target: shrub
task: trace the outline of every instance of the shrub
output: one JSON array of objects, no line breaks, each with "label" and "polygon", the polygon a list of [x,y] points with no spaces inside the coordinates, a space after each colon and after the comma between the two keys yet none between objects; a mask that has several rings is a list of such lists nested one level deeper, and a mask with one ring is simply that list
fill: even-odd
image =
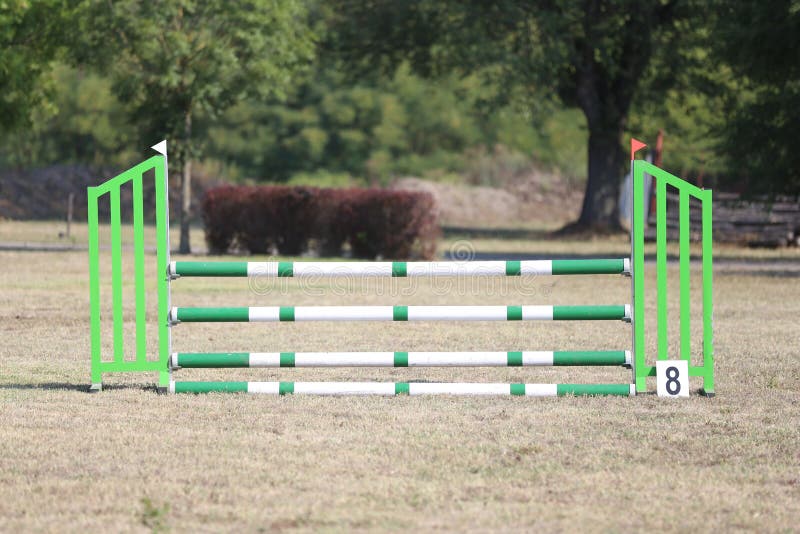
[{"label": "shrub", "polygon": [[429,193],[372,189],[332,189],[308,187],[268,186],[224,186],[207,191],[202,207],[208,245],[210,253],[221,254],[233,249],[242,249],[254,254],[267,254],[274,248],[282,255],[298,255],[308,249],[313,240],[317,254],[324,256],[338,256],[347,242],[354,257],[371,259],[379,256],[387,259],[432,258],[435,252],[438,229],[435,201]]}]

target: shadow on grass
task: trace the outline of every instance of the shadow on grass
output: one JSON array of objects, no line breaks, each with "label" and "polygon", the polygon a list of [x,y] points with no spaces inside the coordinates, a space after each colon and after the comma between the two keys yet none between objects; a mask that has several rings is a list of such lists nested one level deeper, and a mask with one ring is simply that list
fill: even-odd
[{"label": "shadow on grass", "polygon": [[[41,383],[11,384],[4,384],[0,385],[0,390],[52,390],[75,391],[89,393],[90,384],[77,384],[61,382],[43,382]],[[154,385],[138,384],[103,384],[103,391],[124,390],[149,390],[157,393],[157,389]]]}]

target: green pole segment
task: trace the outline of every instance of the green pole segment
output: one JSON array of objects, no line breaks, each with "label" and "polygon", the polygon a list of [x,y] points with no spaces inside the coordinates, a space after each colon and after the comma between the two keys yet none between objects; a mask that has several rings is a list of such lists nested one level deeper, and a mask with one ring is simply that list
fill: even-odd
[{"label": "green pole segment", "polygon": [[558,275],[583,274],[622,274],[625,270],[624,259],[589,259],[585,260],[552,260],[552,275]]},{"label": "green pole segment", "polygon": [[553,320],[612,320],[617,319],[621,320],[627,318],[625,306],[621,305],[614,306],[553,306]]},{"label": "green pole segment", "polygon": [[626,356],[625,351],[555,351],[553,365],[558,366],[595,366],[622,365],[626,364]]},{"label": "green pole segment", "polygon": [[392,262],[392,277],[407,277],[407,266],[406,262]]},{"label": "green pole segment", "polygon": [[399,351],[394,353],[394,367],[408,367],[408,352]]},{"label": "green pole segment", "polygon": [[177,362],[181,367],[190,368],[245,368],[249,367],[250,353],[179,353]]},{"label": "green pole segment", "polygon": [[560,396],[568,395],[585,396],[605,395],[620,396],[630,396],[630,385],[626,384],[559,384],[557,387],[557,394]]},{"label": "green pole segment", "polygon": [[[178,307],[177,317],[173,318],[181,322],[249,322],[249,309],[245,307],[216,307],[196,308]],[[282,318],[286,315],[281,307],[280,313]]]},{"label": "green pole segment", "polygon": [[174,393],[201,393],[224,392],[247,392],[247,382],[213,382],[191,381],[184,381],[180,382],[175,382],[174,389]]},{"label": "green pole segment", "polygon": [[248,275],[247,266],[247,262],[231,262],[225,261],[211,262],[179,261],[175,263],[176,271],[181,276],[235,277],[245,277]]},{"label": "green pole segment", "polygon": [[292,262],[279,262],[278,269],[278,277],[293,277],[294,273],[293,264]]},{"label": "green pole segment", "polygon": [[521,276],[521,261],[506,261],[506,276]]},{"label": "green pole segment", "polygon": [[408,321],[408,306],[393,306],[393,321]]}]

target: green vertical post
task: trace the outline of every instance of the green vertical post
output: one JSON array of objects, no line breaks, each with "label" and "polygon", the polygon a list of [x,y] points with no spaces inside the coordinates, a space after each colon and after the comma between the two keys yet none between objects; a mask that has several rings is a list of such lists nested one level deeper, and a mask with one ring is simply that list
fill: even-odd
[{"label": "green vertical post", "polygon": [[713,396],[715,392],[714,377],[713,315],[713,265],[712,202],[712,190],[705,190],[702,194],[702,243],[703,313],[703,390],[706,395]]},{"label": "green vertical post", "polygon": [[657,357],[661,360],[668,359],[668,339],[667,286],[667,252],[666,191],[666,180],[658,178],[657,183],[657,196],[656,200],[657,206],[656,249],[657,277],[657,324],[658,348]]},{"label": "green vertical post", "polygon": [[122,265],[121,256],[122,252],[121,231],[120,188],[116,187],[109,192],[110,198],[111,245],[112,265],[112,295],[113,317],[113,335],[114,361],[120,364],[124,359],[124,326],[122,296]]},{"label": "green vertical post", "polygon": [[648,374],[646,367],[644,328],[644,228],[645,224],[644,205],[644,172],[641,162],[633,160],[632,165],[633,195],[632,210],[632,260],[633,312],[632,322],[633,336],[633,371],[635,375],[636,393],[643,393],[647,391],[646,380]]},{"label": "green vertical post", "polygon": [[167,155],[158,156],[154,167],[156,194],[156,219],[157,253],[158,307],[158,354],[159,388],[167,388],[169,384],[169,373],[168,364],[171,348],[171,329],[168,316],[170,307],[170,283],[168,268],[170,259],[169,240],[169,223],[167,187]]},{"label": "green vertical post", "polygon": [[143,184],[142,174],[133,178],[133,218],[134,240],[135,288],[136,322],[136,361],[143,362],[147,360],[146,348],[146,297],[144,251],[144,231]]},{"label": "green vertical post", "polygon": [[679,199],[679,266],[680,272],[679,276],[680,282],[680,357],[691,362],[691,322],[690,307],[691,285],[690,262],[690,197],[687,190],[681,188]]},{"label": "green vertical post", "polygon": [[90,303],[90,328],[91,350],[91,391],[98,391],[102,388],[101,353],[100,297],[99,272],[99,234],[98,211],[98,197],[96,188],[90,186],[87,190],[88,236]]}]

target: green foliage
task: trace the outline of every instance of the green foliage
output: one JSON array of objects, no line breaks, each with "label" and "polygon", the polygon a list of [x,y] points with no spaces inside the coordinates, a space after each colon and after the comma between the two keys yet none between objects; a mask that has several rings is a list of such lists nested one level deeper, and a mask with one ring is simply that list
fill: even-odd
[{"label": "green foliage", "polygon": [[720,0],[717,7],[722,14],[715,27],[715,40],[719,57],[730,65],[740,83],[727,93],[729,120],[724,125],[725,129],[721,148],[729,157],[731,164],[726,182],[731,185],[751,192],[780,193],[800,195],[800,152],[796,149],[798,126],[800,122],[800,62],[797,57],[800,46],[800,3],[796,0],[771,0],[755,3]]},{"label": "green foliage", "polygon": [[585,136],[579,115],[554,108],[534,121],[531,107],[521,102],[501,107],[495,112],[488,112],[480,103],[495,89],[480,82],[477,77],[460,77],[453,75],[434,80],[426,80],[410,72],[408,65],[400,65],[390,78],[349,83],[334,69],[319,67],[282,102],[249,100],[238,105],[208,127],[208,157],[221,161],[237,176],[277,181],[296,180],[293,176],[303,176],[298,183],[310,183],[315,176],[328,186],[330,174],[356,176],[373,184],[385,184],[396,176],[411,175],[439,179],[467,171],[473,153],[502,145],[528,166],[533,160],[543,166],[557,168],[576,176],[585,176],[584,152]]},{"label": "green foliage", "polygon": [[127,122],[127,111],[112,93],[110,80],[93,72],[57,63],[49,74],[55,89],[51,95],[50,106],[46,109],[39,108],[32,113],[29,127],[8,135],[0,155],[0,161],[6,165],[25,166],[77,163],[111,166],[123,166],[136,157],[138,140],[130,128],[123,127]]},{"label": "green foliage", "polygon": [[56,0],[27,1],[23,0],[5,0],[0,3],[0,134],[5,134],[15,129],[30,125],[32,111],[48,104],[48,97],[52,88],[47,75],[50,61],[54,58],[64,30],[64,25],[61,17],[63,10],[60,2]]},{"label": "green foliage", "polygon": [[[772,193],[800,193],[800,151],[793,149],[796,125],[800,123],[800,9],[796,0],[768,0],[759,3],[716,0],[711,4],[694,0],[560,0],[555,2],[434,0],[353,2],[250,1],[246,8],[219,0],[158,2],[83,0],[13,0],[0,2],[0,166],[27,166],[69,163],[122,166],[155,140],[169,138],[174,163],[205,156],[205,168],[219,170],[223,178],[337,186],[387,183],[398,176],[413,175],[435,180],[498,184],[534,165],[580,179],[600,172],[612,190],[625,159],[620,140],[631,134],[653,142],[659,129],[666,133],[664,164],[684,176],[703,173],[730,188]],[[594,142],[594,159],[589,159],[588,142]]]},{"label": "green foliage", "polygon": [[[504,0],[499,2],[418,0],[406,2],[378,0],[365,4],[341,0],[336,3],[331,44],[357,73],[368,67],[386,69],[408,59],[416,70],[425,75],[444,72],[497,74],[500,87],[494,98],[508,98],[520,92],[538,100],[557,99],[566,106],[580,109],[584,114],[588,131],[588,179],[579,224],[600,229],[620,229],[616,207],[620,180],[626,160],[623,144],[623,134],[633,100],[645,80],[648,66],[654,64],[671,67],[683,58],[684,34],[702,14],[691,0],[644,2],[637,0],[563,0],[552,2],[532,2],[524,0]],[[675,76],[658,76],[659,83],[650,85],[650,94],[662,93],[671,87]]]},{"label": "green foliage", "polygon": [[203,1],[179,0],[168,2],[144,2],[125,0],[112,3],[96,0],[86,2],[78,14],[82,24],[80,42],[71,52],[76,61],[95,65],[109,73],[115,94],[130,107],[132,120],[143,141],[166,138],[175,142],[176,156],[186,160],[200,151],[191,134],[192,115],[199,112],[214,117],[248,94],[258,96],[281,95],[290,84],[290,75],[307,61],[311,53],[311,35],[304,21],[302,5],[297,1],[273,2],[265,0],[249,2],[247,8],[232,9],[230,3],[220,0]]}]

